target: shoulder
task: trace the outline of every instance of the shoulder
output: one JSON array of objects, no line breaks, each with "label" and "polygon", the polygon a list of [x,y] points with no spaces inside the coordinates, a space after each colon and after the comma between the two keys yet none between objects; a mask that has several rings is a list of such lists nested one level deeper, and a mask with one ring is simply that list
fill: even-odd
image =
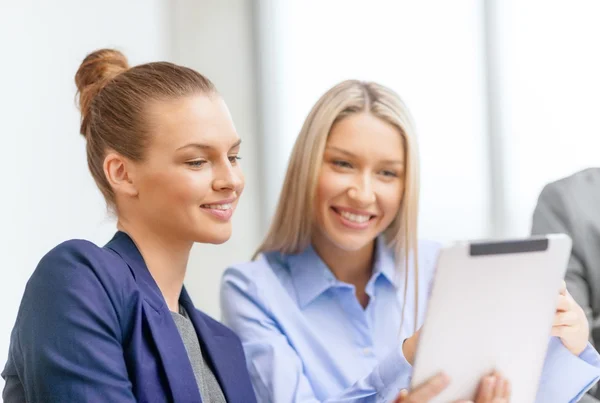
[{"label": "shoulder", "polygon": [[87,240],[74,239],[63,242],[48,252],[40,261],[33,274],[32,279],[52,280],[52,282],[71,283],[80,279],[91,276],[95,277],[106,286],[117,286],[132,277],[124,260],[110,249],[102,248]]},{"label": "shoulder", "polygon": [[[442,245],[438,242],[426,239],[418,239],[416,247],[416,251],[412,250],[408,251],[409,265],[414,265],[416,261],[419,268],[420,272],[423,267],[427,267],[435,263],[438,257]],[[398,262],[395,256],[394,250],[389,246],[385,244],[385,258],[386,264],[397,265],[403,266],[404,262]],[[415,260],[415,251],[417,253],[417,257]]]},{"label": "shoulder", "polygon": [[440,252],[443,244],[432,240],[422,239],[418,241],[418,250],[419,256],[418,263],[419,272],[426,281],[422,284],[429,286],[434,277]]},{"label": "shoulder", "polygon": [[419,239],[418,243],[419,261],[425,264],[434,264],[437,259],[441,249],[442,245],[441,243],[436,241],[424,239]]},{"label": "shoulder", "polygon": [[595,184],[600,183],[600,168],[588,168],[557,180],[551,183],[549,186],[559,187],[588,186],[591,184]]},{"label": "shoulder", "polygon": [[125,305],[137,295],[127,289],[127,266],[117,255],[88,241],[80,240],[69,240],[58,245],[45,254],[28,280],[22,297],[13,331],[16,343],[11,343],[11,352],[15,354],[23,354],[24,349],[37,352],[42,356],[47,353],[65,355],[76,346],[85,344],[107,342],[114,340],[122,341],[127,334],[133,321],[135,309]]},{"label": "shoulder", "polygon": [[540,194],[539,198],[539,202],[552,202],[558,199],[562,199],[566,195],[574,193],[578,194],[593,191],[599,187],[600,183],[600,168],[588,168],[546,184]]},{"label": "shoulder", "polygon": [[289,272],[285,258],[286,257],[276,252],[269,252],[264,254],[259,255],[255,260],[231,266],[225,270],[222,280],[222,286],[233,286],[245,292],[255,294],[262,288],[268,288],[277,285],[282,277],[289,277]]},{"label": "shoulder", "polygon": [[293,281],[285,255],[275,252],[260,255],[256,260],[231,266],[225,270],[222,278],[220,294],[221,318],[226,325],[236,329],[236,322],[242,318],[253,317],[264,315],[273,317],[275,311],[291,298],[294,291]]},{"label": "shoulder", "polygon": [[[48,303],[56,304],[60,301],[69,301],[86,300],[105,301],[109,309],[111,304],[117,310],[126,303],[125,299],[134,296],[133,289],[137,288],[127,265],[123,259],[111,250],[100,247],[89,241],[76,239],[63,242],[49,251],[40,261],[27,283],[23,299],[25,306],[28,302],[36,304],[44,302],[42,296],[48,299]],[[61,295],[60,300],[54,297]]]}]

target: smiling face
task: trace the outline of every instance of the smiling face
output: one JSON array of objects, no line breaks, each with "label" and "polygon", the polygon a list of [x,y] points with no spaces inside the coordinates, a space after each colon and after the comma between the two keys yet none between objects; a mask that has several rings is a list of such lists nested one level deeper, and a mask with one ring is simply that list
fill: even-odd
[{"label": "smiling face", "polygon": [[144,160],[133,164],[131,173],[137,193],[129,212],[138,215],[137,221],[142,220],[168,237],[206,243],[223,243],[231,236],[231,219],[244,185],[244,179],[238,161],[240,141],[225,103],[218,95],[195,95],[178,99],[151,103],[148,111],[149,125],[152,132]]},{"label": "smiling face", "polygon": [[404,158],[405,152],[402,134],[395,126],[368,113],[357,113],[344,118],[334,125],[327,140],[322,164],[318,180],[315,204],[316,235],[313,241],[348,251],[355,251],[371,245],[375,238],[385,230],[398,214],[404,191]]}]

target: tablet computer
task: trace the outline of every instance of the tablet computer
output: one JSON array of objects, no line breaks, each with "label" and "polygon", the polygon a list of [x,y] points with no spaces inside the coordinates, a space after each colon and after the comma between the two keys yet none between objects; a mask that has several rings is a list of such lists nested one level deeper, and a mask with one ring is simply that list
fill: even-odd
[{"label": "tablet computer", "polygon": [[427,309],[416,352],[411,386],[416,387],[442,370],[450,377],[450,385],[432,403],[453,402],[459,399],[473,399],[481,378],[497,369],[511,383],[511,402],[534,402],[547,350],[559,292],[565,274],[572,245],[571,239],[566,234],[555,234],[524,239],[483,242],[459,242],[442,248],[433,281]]}]

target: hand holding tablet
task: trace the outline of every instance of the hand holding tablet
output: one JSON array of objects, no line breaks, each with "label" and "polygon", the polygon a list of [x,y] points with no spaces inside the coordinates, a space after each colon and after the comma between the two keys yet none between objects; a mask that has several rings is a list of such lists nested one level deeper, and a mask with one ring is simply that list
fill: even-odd
[{"label": "hand holding tablet", "polygon": [[[534,402],[550,336],[556,335],[574,355],[580,353],[587,344],[587,321],[581,310],[564,289],[563,279],[571,249],[571,239],[564,234],[509,241],[481,242],[462,242],[444,247],[441,251],[426,314],[426,319],[418,337],[412,383],[413,390],[438,373],[446,373],[451,380],[448,386],[430,402],[453,402],[462,399],[476,399],[480,379],[497,370],[509,381],[512,389],[511,402]],[[408,338],[407,343],[415,342]]]}]

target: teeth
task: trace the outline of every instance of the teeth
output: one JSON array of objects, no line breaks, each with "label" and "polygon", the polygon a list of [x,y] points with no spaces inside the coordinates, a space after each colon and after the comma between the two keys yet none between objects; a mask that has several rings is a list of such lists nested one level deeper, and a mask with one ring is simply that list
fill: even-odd
[{"label": "teeth", "polygon": [[368,215],[359,215],[351,213],[345,211],[341,211],[340,214],[341,216],[350,221],[352,221],[358,223],[363,223],[367,222],[370,218],[370,216]]},{"label": "teeth", "polygon": [[202,207],[211,209],[222,210],[228,210],[232,208],[232,204],[230,203],[226,204],[217,204],[203,205]]}]

